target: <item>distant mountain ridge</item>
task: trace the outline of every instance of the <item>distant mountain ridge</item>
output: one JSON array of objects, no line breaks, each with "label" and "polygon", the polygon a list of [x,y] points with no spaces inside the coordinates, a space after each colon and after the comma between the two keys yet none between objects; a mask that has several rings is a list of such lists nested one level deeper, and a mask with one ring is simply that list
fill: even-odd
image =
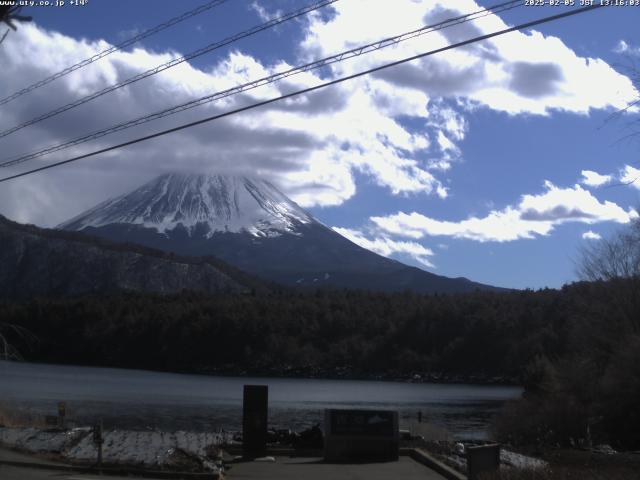
[{"label": "distant mountain ridge", "polygon": [[107,240],[92,237],[79,233],[45,229],[13,222],[0,215],[0,298],[28,298],[34,296],[51,296],[124,291],[138,291],[164,293],[175,293],[185,290],[213,293],[242,293],[256,287],[257,281],[231,267],[226,267],[215,259],[180,258],[176,256],[136,245],[115,244]]},{"label": "distant mountain ridge", "polygon": [[378,255],[355,244],[324,225],[290,199],[269,182],[249,177],[208,174],[170,173],[161,176],[125,195],[106,201],[62,224],[57,228],[81,231],[113,240],[131,242],[182,255],[199,256],[213,255],[244,271],[287,285],[309,287],[354,288],[388,291],[411,290],[428,293],[440,292],[447,293],[495,289],[463,278],[446,278]]}]

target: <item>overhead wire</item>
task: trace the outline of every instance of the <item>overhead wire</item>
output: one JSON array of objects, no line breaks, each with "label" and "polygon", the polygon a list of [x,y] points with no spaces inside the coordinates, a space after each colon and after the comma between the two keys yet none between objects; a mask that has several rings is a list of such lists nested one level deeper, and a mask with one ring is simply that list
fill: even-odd
[{"label": "overhead wire", "polygon": [[391,37],[344,51],[300,66],[291,68],[286,70],[192,100],[188,102],[156,112],[78,137],[69,141],[47,147],[38,151],[4,160],[0,163],[0,167],[9,167],[84,143],[155,120],[184,111],[218,100],[279,81],[285,78],[320,68],[358,56],[376,51],[425,34],[440,30],[515,8],[524,5],[521,0],[505,2],[467,14],[452,18]]},{"label": "overhead wire", "polygon": [[257,108],[300,95],[308,93],[380,71],[422,58],[496,37],[502,35],[527,28],[598,9],[607,5],[601,4],[596,4],[575,9],[523,23],[515,26],[479,36],[470,39],[391,62],[363,71],[328,81],[315,86],[296,91],[219,114],[131,140],[68,159],[6,177],[0,179],[1,183],[67,164],[132,145],[226,117]]},{"label": "overhead wire", "polygon": [[281,24],[337,2],[339,0],[324,0],[288,13],[239,33],[208,45],[195,51],[140,73],[120,82],[73,101],[23,123],[0,132],[0,139],[20,130],[50,118],[87,103],[102,96],[183,63],[230,44]]},{"label": "overhead wire", "polygon": [[229,0],[212,0],[180,15],[142,32],[116,45],[110,47],[92,56],[66,68],[52,75],[30,85],[4,98],[0,99],[0,106],[8,103],[24,95],[88,65],[117,51],[123,49],[159,32],[175,25],[181,22],[218,6]]}]

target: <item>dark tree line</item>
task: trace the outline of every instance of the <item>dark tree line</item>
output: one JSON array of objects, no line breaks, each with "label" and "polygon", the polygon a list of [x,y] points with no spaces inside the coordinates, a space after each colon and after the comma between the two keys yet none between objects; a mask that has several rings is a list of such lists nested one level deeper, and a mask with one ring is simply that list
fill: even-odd
[{"label": "dark tree line", "polygon": [[28,360],[51,362],[208,373],[406,378],[418,374],[428,378],[441,378],[440,373],[459,379],[500,377],[525,384],[525,399],[508,409],[498,429],[502,438],[513,443],[549,442],[566,443],[590,438],[625,446],[640,446],[640,280],[620,279],[576,283],[557,290],[490,292],[454,295],[387,294],[344,290],[307,293],[284,291],[244,295],[208,297],[187,292],[172,296],[125,293],[116,295],[61,299],[34,299],[22,303],[0,303],[0,320],[29,330],[40,340],[28,344],[20,337],[10,338]]},{"label": "dark tree line", "polygon": [[640,277],[629,279],[617,279],[575,285],[563,290],[574,299],[570,316],[565,321],[562,353],[554,355],[544,353],[530,359],[523,373],[525,397],[507,408],[497,426],[497,432],[503,441],[519,444],[558,444],[570,446],[586,446],[599,443],[609,443],[619,448],[638,448],[640,444],[640,323]]},{"label": "dark tree line", "polygon": [[390,294],[350,291],[309,293],[279,292],[268,294],[207,297],[191,293],[165,297],[130,293],[103,297],[97,296],[68,299],[35,299],[27,302],[0,304],[0,317],[9,323],[27,328],[41,340],[35,345],[20,345],[20,339],[14,339],[30,360],[146,368],[179,371],[219,371],[259,373],[289,368],[327,369],[346,367],[354,374],[439,372],[514,376],[520,374],[530,359],[540,355],[556,356],[563,352],[571,304],[571,297],[555,290],[432,296],[410,293]]}]

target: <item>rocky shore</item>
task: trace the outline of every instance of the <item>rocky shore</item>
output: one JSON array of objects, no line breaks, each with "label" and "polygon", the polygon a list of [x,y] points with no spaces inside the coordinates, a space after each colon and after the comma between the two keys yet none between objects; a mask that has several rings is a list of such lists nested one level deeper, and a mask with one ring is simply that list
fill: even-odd
[{"label": "rocky shore", "polygon": [[198,368],[193,371],[179,373],[194,373],[221,376],[249,376],[290,378],[364,380],[394,381],[416,383],[463,384],[492,385],[504,385],[513,386],[521,384],[521,378],[511,375],[499,375],[481,372],[468,374],[441,372],[403,372],[391,370],[382,372],[362,372],[349,365],[332,367],[317,365],[294,366],[285,364],[252,369],[248,370],[242,369],[235,365],[230,364],[217,367]]}]

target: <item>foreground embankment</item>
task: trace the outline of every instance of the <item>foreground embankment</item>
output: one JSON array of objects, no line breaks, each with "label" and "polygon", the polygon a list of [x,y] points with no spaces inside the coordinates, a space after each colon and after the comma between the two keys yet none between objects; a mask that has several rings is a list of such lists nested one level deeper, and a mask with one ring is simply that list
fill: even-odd
[{"label": "foreground embankment", "polygon": [[[111,430],[103,432],[102,460],[105,465],[130,466],[154,470],[215,471],[222,454],[222,448],[238,448],[239,444],[234,439],[234,434],[227,432],[209,433],[182,431],[175,432]],[[0,427],[0,446],[51,458],[59,459],[74,465],[94,465],[97,461],[99,451],[90,428],[59,429],[17,428]],[[466,462],[464,453],[465,445],[448,441],[428,441],[420,440],[414,445],[403,445],[407,447],[419,447],[435,454],[444,462],[462,472],[466,471]],[[503,449],[501,453],[501,463],[508,467],[523,469],[538,470],[547,467],[547,462]]]},{"label": "foreground embankment", "polygon": [[[215,471],[220,445],[233,443],[232,435],[224,432],[214,433],[203,433],[184,431],[169,432],[155,431],[131,431],[113,430],[103,432],[102,457],[103,463],[109,465],[125,465],[158,470],[203,471]],[[25,452],[48,456],[66,461],[72,464],[93,465],[98,461],[98,447],[93,438],[93,434],[90,428],[77,428],[69,430],[53,429],[48,430],[33,428],[12,428],[0,427],[0,445]]]}]

